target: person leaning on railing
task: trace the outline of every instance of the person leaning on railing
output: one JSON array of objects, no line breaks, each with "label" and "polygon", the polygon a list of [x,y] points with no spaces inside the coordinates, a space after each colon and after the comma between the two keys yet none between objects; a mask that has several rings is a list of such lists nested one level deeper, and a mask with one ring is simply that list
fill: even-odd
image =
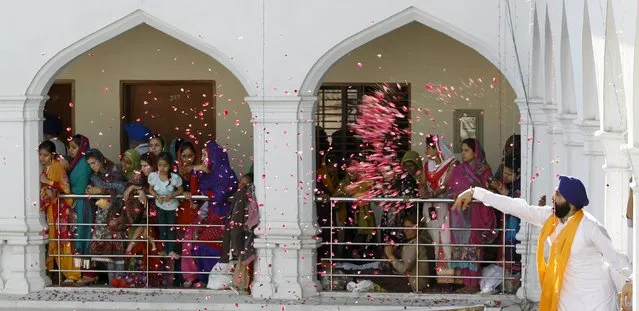
[{"label": "person leaning on railing", "polygon": [[[71,208],[73,204],[73,200],[69,199],[59,199],[57,196],[61,194],[69,194],[71,189],[65,169],[56,158],[56,146],[50,141],[45,141],[39,145],[38,149],[39,155],[39,159],[42,169],[40,177],[40,206],[41,210],[46,216],[49,242],[46,262],[48,271],[53,270],[55,261],[58,265],[58,269],[63,270],[62,274],[66,279],[61,283],[64,285],[72,285],[81,278],[79,266],[75,265],[72,256],[72,246],[69,240],[71,237],[71,228],[68,224],[72,219]],[[56,239],[67,239],[62,242]]]},{"label": "person leaning on railing", "polygon": [[[537,263],[542,292],[541,293],[539,310],[563,311],[574,310],[586,311],[593,310],[619,310],[615,286],[608,270],[608,265],[627,277],[632,273],[632,267],[627,257],[615,249],[604,227],[591,215],[582,209],[589,204],[585,188],[581,181],[575,177],[559,176],[559,184],[553,196],[553,207],[545,206],[530,206],[526,201],[495,194],[478,187],[468,189],[459,195],[454,205],[454,209],[465,209],[474,198],[503,212],[517,216],[526,221],[541,228],[537,248]],[[548,261],[544,259],[545,242],[549,239],[551,243]]]},{"label": "person leaning on railing", "polygon": [[[436,276],[435,267],[435,263],[425,261],[435,259],[435,255],[432,238],[426,230],[418,230],[418,228],[424,228],[423,223],[418,217],[418,212],[413,212],[406,216],[403,221],[404,233],[407,240],[406,244],[399,246],[393,244],[389,244],[384,247],[384,253],[391,263],[394,273],[400,275],[406,275],[408,279],[408,284],[406,283],[406,279],[400,278],[381,278],[378,280],[372,280],[385,289],[400,292],[407,291],[422,292],[435,285],[436,279],[431,277]],[[395,257],[396,252],[400,254],[399,257]],[[398,252],[395,248],[399,248]]]}]

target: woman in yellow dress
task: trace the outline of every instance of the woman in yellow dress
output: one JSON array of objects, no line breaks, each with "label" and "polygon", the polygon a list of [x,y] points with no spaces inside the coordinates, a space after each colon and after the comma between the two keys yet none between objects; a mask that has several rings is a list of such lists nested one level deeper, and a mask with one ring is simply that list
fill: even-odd
[{"label": "woman in yellow dress", "polygon": [[72,285],[81,278],[80,267],[74,266],[74,262],[72,256],[73,252],[71,240],[70,223],[72,216],[70,211],[74,201],[70,199],[58,200],[58,195],[71,193],[71,189],[67,174],[64,167],[57,158],[56,149],[55,145],[49,141],[45,141],[39,145],[39,159],[42,169],[40,180],[41,185],[40,198],[40,204],[41,212],[46,213],[49,240],[48,247],[48,251],[46,263],[49,271],[54,269],[54,262],[56,262],[59,270],[61,270],[65,278],[63,285]]}]

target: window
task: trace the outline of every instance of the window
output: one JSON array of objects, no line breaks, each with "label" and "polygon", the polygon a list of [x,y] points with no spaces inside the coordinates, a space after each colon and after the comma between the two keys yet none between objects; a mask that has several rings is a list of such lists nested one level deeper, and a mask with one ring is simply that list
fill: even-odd
[{"label": "window", "polygon": [[454,121],[454,152],[457,153],[461,152],[461,142],[468,138],[473,138],[478,140],[483,146],[483,110],[479,109],[462,109],[458,110],[455,110],[453,119]]},{"label": "window", "polygon": [[[318,107],[316,113],[317,125],[323,128],[332,144],[332,149],[339,153],[344,152],[348,153],[354,152],[358,145],[353,146],[351,143],[341,144],[336,141],[348,141],[343,137],[339,137],[347,131],[341,131],[349,128],[349,124],[356,122],[358,114],[357,106],[361,103],[364,95],[372,95],[386,87],[386,94],[389,94],[393,102],[398,105],[398,109],[405,114],[405,118],[397,120],[399,129],[410,129],[410,83],[325,83],[320,88],[318,95]],[[403,133],[398,142],[399,149],[397,154],[401,157],[405,151],[410,150],[410,134]],[[316,146],[319,146],[319,142],[316,142]]]}]

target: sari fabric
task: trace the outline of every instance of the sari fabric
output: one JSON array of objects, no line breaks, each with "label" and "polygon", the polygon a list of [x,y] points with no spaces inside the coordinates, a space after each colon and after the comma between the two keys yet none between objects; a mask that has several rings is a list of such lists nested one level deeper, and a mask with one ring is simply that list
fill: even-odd
[{"label": "sari fabric", "polygon": [[[80,279],[79,267],[74,266],[72,256],[72,249],[70,241],[56,241],[56,239],[71,239],[70,225],[61,225],[58,223],[69,223],[71,219],[71,207],[74,201],[70,199],[57,199],[58,195],[71,193],[71,189],[67,175],[65,170],[58,160],[53,160],[51,164],[45,168],[44,172],[49,180],[53,181],[53,185],[41,184],[40,198],[41,208],[47,215],[48,231],[48,236],[50,240],[48,246],[47,269],[51,271],[54,267],[54,261],[58,262],[58,267],[62,270],[78,270],[76,271],[67,271],[63,272],[64,276],[68,279],[75,281]],[[48,197],[47,190],[52,191],[53,197]],[[62,257],[58,255],[67,255]]]},{"label": "sari fabric", "polygon": [[[449,266],[448,260],[450,260],[452,251],[449,245],[451,240],[451,233],[448,229],[450,215],[448,203],[431,203],[424,206],[428,209],[422,213],[426,216],[426,225],[430,234],[437,246],[435,251],[437,260],[441,260],[437,264],[437,271],[439,275],[452,275],[453,273]],[[430,193],[434,193],[439,190],[448,188],[449,178],[456,163],[455,156],[442,136],[433,135],[432,138],[437,151],[437,157],[440,162],[438,165],[436,159],[428,159],[424,166],[424,185]],[[436,197],[438,198],[446,198],[446,192]]]},{"label": "sari fabric", "polygon": [[[185,147],[184,141],[182,141],[177,152],[178,170],[179,174],[183,181],[182,186],[185,192],[189,192],[193,195],[198,194],[199,175],[197,171],[185,169],[188,164],[183,162],[180,157]],[[177,219],[176,223],[178,224],[187,226],[196,220],[198,209],[196,202],[188,200],[181,200],[177,212]],[[196,150],[194,152],[194,161],[193,165],[198,165],[200,157]],[[176,227],[178,235],[183,235],[187,227]]]},{"label": "sari fabric", "polygon": [[100,199],[92,203],[95,207],[96,211],[95,220],[96,225],[93,231],[92,239],[89,245],[89,251],[91,255],[114,255],[111,257],[92,257],[93,262],[94,261],[124,263],[124,259],[120,256],[124,254],[124,242],[112,240],[124,240],[124,232],[113,227],[111,220],[117,218],[122,214],[123,206],[123,200],[115,197],[123,194],[125,185],[124,177],[112,162],[104,157],[100,151],[94,149],[93,152],[101,163],[103,168],[99,173],[96,173],[91,176],[90,184],[95,187],[102,189],[102,194],[107,194],[113,196],[109,199]]},{"label": "sari fabric", "polygon": [[[191,250],[194,254],[206,254],[215,256],[224,252],[222,244],[225,220],[231,208],[230,197],[237,190],[237,178],[235,173],[230,166],[228,155],[223,148],[213,141],[209,141],[207,146],[208,154],[208,166],[209,172],[202,175],[199,180],[199,191],[210,198],[208,202],[208,216],[200,222],[209,226],[198,228],[195,235],[198,242],[195,242]],[[199,258],[197,261],[198,270],[202,272],[208,272],[217,262],[219,258]],[[200,274],[198,278],[202,281],[207,281],[208,275],[204,274]]]},{"label": "sari fabric", "polygon": [[[92,173],[85,156],[90,147],[89,141],[87,137],[81,135],[81,143],[79,147],[78,153],[75,158],[69,158],[70,165],[69,168],[69,179],[71,186],[71,194],[81,195],[85,194],[86,189],[89,183]],[[89,254],[88,247],[91,236],[91,229],[93,222],[93,216],[94,212],[86,199],[75,199],[74,209],[76,217],[76,222],[75,235],[78,240],[74,243],[75,251],[81,255],[85,255]]]},{"label": "sari fabric", "polygon": [[[487,229],[483,230],[464,231],[451,229],[451,244],[490,244],[496,239],[497,233],[493,231],[497,224],[494,210],[480,203],[471,203],[470,208],[463,210],[454,210],[450,212],[450,228],[459,228]],[[475,141],[475,159],[469,162],[463,162],[455,166],[449,184],[449,196],[453,198],[471,187],[485,187],[492,174],[490,167],[486,161],[484,152],[478,141]],[[467,276],[475,276],[480,274],[480,266],[472,261],[482,260],[483,253],[481,247],[473,246],[459,246],[452,249],[451,259],[465,261],[451,263],[449,267],[462,269],[461,274]],[[464,279],[464,284],[468,286],[477,286],[480,279]]]}]

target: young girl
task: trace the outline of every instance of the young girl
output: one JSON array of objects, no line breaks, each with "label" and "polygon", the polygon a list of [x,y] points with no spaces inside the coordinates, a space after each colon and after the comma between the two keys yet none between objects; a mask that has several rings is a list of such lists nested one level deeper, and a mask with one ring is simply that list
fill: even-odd
[{"label": "young girl", "polygon": [[158,155],[157,162],[157,171],[150,174],[148,180],[150,187],[149,192],[155,199],[155,203],[157,207],[157,217],[158,223],[165,226],[159,226],[160,239],[165,246],[161,254],[166,256],[166,252],[173,260],[180,257],[175,251],[175,244],[176,236],[175,231],[171,227],[176,224],[176,213],[179,203],[175,197],[182,195],[183,192],[182,181],[179,175],[171,172],[172,160],[169,153],[163,152]]},{"label": "young girl", "polygon": [[152,155],[157,156],[161,153],[167,151],[167,150],[164,138],[157,134],[153,136],[149,139],[148,147],[149,145],[149,151]]},{"label": "young girl", "polygon": [[71,213],[70,209],[73,203],[71,199],[60,200],[56,197],[60,194],[69,194],[71,191],[70,186],[66,172],[64,168],[56,158],[57,157],[55,145],[50,141],[45,141],[38,146],[39,158],[42,169],[40,180],[41,185],[40,198],[40,205],[41,211],[46,213],[46,217],[48,225],[48,235],[49,239],[47,260],[46,262],[48,271],[54,269],[54,259],[60,270],[74,270],[62,272],[66,279],[63,283],[65,285],[72,285],[80,279],[80,274],[79,267],[73,265],[72,250],[71,241],[56,241],[56,239],[71,239],[70,226],[66,225],[59,225],[59,223],[69,223]]}]

